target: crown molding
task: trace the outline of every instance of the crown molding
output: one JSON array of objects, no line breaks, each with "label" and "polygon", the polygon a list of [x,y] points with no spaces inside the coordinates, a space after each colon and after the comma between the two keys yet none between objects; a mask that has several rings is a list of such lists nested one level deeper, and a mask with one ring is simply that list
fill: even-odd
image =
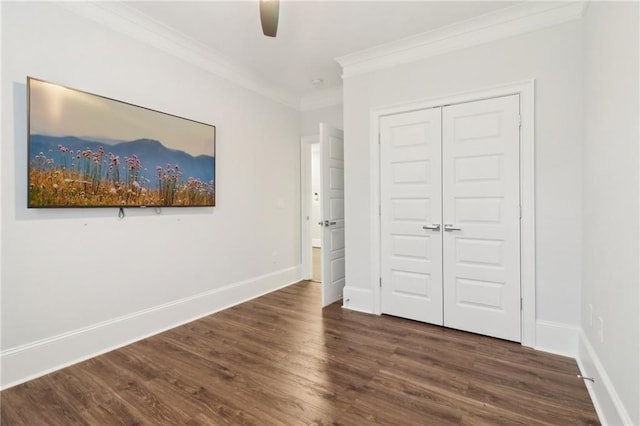
[{"label": "crown molding", "polygon": [[301,111],[305,111],[318,109],[342,104],[343,100],[343,93],[342,86],[335,87],[314,91],[302,96],[298,109]]},{"label": "crown molding", "polygon": [[215,75],[291,108],[298,109],[299,105],[299,99],[285,92],[263,84],[248,71],[234,65],[228,60],[205,45],[151,18],[135,9],[119,1],[87,2],[82,1],[72,2],[56,2],[56,4],[78,15],[102,25],[118,33],[123,34],[160,50]]},{"label": "crown molding", "polygon": [[578,19],[583,16],[586,5],[586,0],[578,0],[569,2],[543,2],[529,1],[434,30],[339,57],[334,59],[343,67],[343,78],[346,78],[419,60],[461,49],[538,30],[551,26]]}]

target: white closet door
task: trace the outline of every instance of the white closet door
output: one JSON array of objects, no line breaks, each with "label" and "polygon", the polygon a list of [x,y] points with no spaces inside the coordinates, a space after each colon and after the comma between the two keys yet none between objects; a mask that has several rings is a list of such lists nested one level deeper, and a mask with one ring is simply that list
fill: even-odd
[{"label": "white closet door", "polygon": [[504,97],[443,107],[443,176],[443,214],[444,326],[514,341],[521,341],[519,181],[519,95]]},{"label": "white closet door", "polygon": [[381,248],[382,312],[425,322],[442,325],[442,233],[440,229],[441,219],[441,108],[437,108],[383,117],[380,122],[381,170]]}]

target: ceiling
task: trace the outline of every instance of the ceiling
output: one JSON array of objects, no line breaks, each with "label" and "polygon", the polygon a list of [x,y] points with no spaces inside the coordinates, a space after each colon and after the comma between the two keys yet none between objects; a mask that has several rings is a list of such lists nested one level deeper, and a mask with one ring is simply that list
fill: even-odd
[{"label": "ceiling", "polygon": [[[338,87],[342,84],[340,67],[334,58],[439,28],[522,2],[439,1],[284,1],[280,2],[280,18],[277,38],[263,37],[260,24],[258,1],[143,1],[125,2],[126,5],[173,32],[190,39],[225,61],[241,69],[255,80],[297,99],[312,95],[316,92]],[[323,79],[323,84],[319,86],[312,84],[313,79]]]}]

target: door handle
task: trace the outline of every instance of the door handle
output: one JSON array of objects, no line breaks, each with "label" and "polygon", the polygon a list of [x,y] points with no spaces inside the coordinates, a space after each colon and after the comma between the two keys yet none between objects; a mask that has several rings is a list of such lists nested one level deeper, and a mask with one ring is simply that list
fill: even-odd
[{"label": "door handle", "polygon": [[445,224],[444,226],[444,230],[448,232],[455,231],[459,231],[462,229],[459,227],[455,226],[451,224]]},{"label": "door handle", "polygon": [[325,220],[324,222],[324,226],[327,227],[331,225],[335,225],[337,223],[334,221]]},{"label": "door handle", "polygon": [[434,224],[432,225],[423,225],[422,229],[429,230],[439,231],[440,229],[440,224]]}]

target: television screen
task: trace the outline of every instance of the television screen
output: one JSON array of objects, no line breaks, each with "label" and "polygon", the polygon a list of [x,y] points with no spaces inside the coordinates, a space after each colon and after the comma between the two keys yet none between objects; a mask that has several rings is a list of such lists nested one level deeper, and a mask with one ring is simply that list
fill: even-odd
[{"label": "television screen", "polygon": [[28,101],[28,208],[63,207],[187,207],[215,205],[215,126],[179,117],[29,77],[27,81]]}]

